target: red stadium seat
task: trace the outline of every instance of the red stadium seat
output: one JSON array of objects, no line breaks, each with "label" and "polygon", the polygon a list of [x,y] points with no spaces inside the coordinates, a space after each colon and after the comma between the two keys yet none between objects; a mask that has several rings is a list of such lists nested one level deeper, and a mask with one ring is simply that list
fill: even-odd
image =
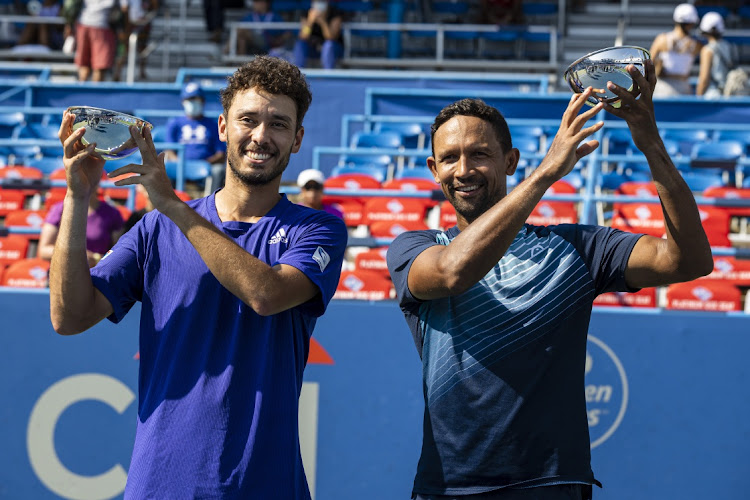
[{"label": "red stadium seat", "polygon": [[364,203],[358,198],[341,197],[324,195],[323,200],[324,203],[336,205],[343,214],[345,223],[348,227],[355,227],[364,223],[363,211],[364,207]]},{"label": "red stadium seat", "polygon": [[[8,166],[0,168],[0,179],[16,179],[41,180],[44,176],[43,172],[39,169],[27,166],[20,166]],[[25,196],[32,196],[39,193],[39,189],[22,189]]]},{"label": "red stadium seat", "polygon": [[596,306],[625,307],[644,308],[653,308],[657,307],[657,299],[656,288],[645,288],[633,293],[619,292],[610,292],[602,294],[596,297],[593,303]]},{"label": "red stadium seat", "polygon": [[370,236],[378,238],[394,238],[400,234],[407,231],[420,230],[428,229],[428,226],[422,221],[401,221],[397,222],[391,221],[381,221],[370,224]]},{"label": "red stadium seat", "polygon": [[578,221],[578,215],[573,203],[567,202],[552,202],[541,200],[533,210],[526,222],[530,224],[539,226],[575,223]]},{"label": "red stadium seat", "polygon": [[[706,189],[702,194],[706,197],[734,199],[750,199],[750,188],[717,187],[715,186]],[[743,217],[750,217],[750,207],[721,207],[732,216]]]},{"label": "red stadium seat", "polygon": [[0,268],[26,258],[29,244],[28,239],[18,235],[12,234],[4,237],[0,237]]},{"label": "red stadium seat", "polygon": [[710,244],[717,247],[732,247],[729,237],[730,221],[730,215],[722,208],[710,206],[698,206],[699,212],[702,223]]},{"label": "red stadium seat", "polygon": [[374,248],[358,254],[355,258],[355,268],[358,270],[362,270],[374,272],[390,279],[387,267],[386,256],[388,248],[386,247],[382,247],[380,248]]},{"label": "red stadium seat", "polygon": [[[46,210],[33,210],[26,209],[17,211],[8,214],[5,220],[5,227],[20,227],[31,228],[41,230],[42,225],[46,216],[47,212]],[[22,235],[25,237],[32,239],[38,239],[38,235]]]},{"label": "red stadium seat", "polygon": [[685,283],[671,284],[667,289],[667,308],[678,310],[721,311],[741,311],[741,290],[733,284],[719,281],[698,280]]},{"label": "red stadium seat", "polygon": [[454,207],[447,200],[440,203],[440,220],[439,224],[442,229],[447,229],[456,225],[457,221],[456,213]]},{"label": "red stadium seat", "polygon": [[665,229],[661,206],[660,204],[648,203],[634,203],[632,204],[620,204],[615,211],[611,226],[614,228],[629,232],[646,234],[661,238],[665,233]]},{"label": "red stadium seat", "polygon": [[621,184],[616,191],[617,194],[634,196],[657,196],[658,194],[656,186],[653,182],[645,182],[629,181]]},{"label": "red stadium seat", "polygon": [[38,258],[26,259],[11,264],[4,272],[1,285],[5,286],[31,288],[46,288],[48,284],[49,261]]},{"label": "red stadium seat", "polygon": [[577,194],[577,190],[571,183],[565,180],[557,180],[547,191],[547,193],[552,194]]},{"label": "red stadium seat", "polygon": [[712,280],[725,281],[741,287],[750,287],[750,260],[739,259],[728,257],[714,257],[714,268],[711,274],[703,278]]},{"label": "red stadium seat", "polygon": [[395,295],[391,281],[380,274],[363,270],[358,270],[354,271],[342,271],[338,286],[334,296],[335,299],[382,300],[391,298]]},{"label": "red stadium seat", "polygon": [[324,189],[345,189],[354,191],[364,189],[381,189],[381,184],[375,179],[369,176],[361,174],[344,174],[328,178],[324,183]]},{"label": "red stadium seat", "polygon": [[24,205],[26,196],[24,192],[20,190],[10,189],[0,189],[0,217],[4,217],[10,213],[24,208]]},{"label": "red stadium seat", "polygon": [[386,198],[373,198],[365,202],[364,213],[364,223],[370,225],[376,222],[411,222],[424,221],[429,205],[429,200],[410,198]]},{"label": "red stadium seat", "polygon": [[440,188],[438,184],[428,179],[422,178],[401,178],[397,179],[393,179],[382,184],[383,189],[398,190],[409,192],[424,191],[432,191]]},{"label": "red stadium seat", "polygon": [[49,210],[57,203],[63,201],[67,193],[63,190],[57,189],[51,189],[46,195],[44,199],[44,209]]}]

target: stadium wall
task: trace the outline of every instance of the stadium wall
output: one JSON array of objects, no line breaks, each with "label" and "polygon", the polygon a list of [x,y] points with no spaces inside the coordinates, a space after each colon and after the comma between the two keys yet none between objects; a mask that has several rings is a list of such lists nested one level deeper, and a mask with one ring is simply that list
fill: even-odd
[{"label": "stadium wall", "polygon": [[[596,500],[721,498],[727,500],[748,498],[744,473],[750,469],[750,400],[746,397],[749,371],[746,352],[750,351],[750,316],[739,314],[596,308],[590,323],[585,387],[592,444],[592,467],[605,489],[595,491]],[[49,298],[48,290],[0,290],[0,316],[3,320],[4,361],[0,366],[0,499],[91,499],[122,498],[137,416],[139,306],[134,308],[118,326],[105,321],[81,335],[61,338],[52,330],[48,316]],[[300,412],[302,451],[316,500],[370,499],[375,500],[408,499],[420,449],[422,416],[421,365],[402,315],[394,302],[334,301],[317,325],[314,337],[321,347],[306,369]]]}]

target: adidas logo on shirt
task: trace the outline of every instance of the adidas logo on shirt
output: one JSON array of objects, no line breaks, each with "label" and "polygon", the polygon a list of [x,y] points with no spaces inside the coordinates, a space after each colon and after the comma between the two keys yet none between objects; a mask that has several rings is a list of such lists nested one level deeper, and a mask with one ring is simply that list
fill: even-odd
[{"label": "adidas logo on shirt", "polygon": [[284,228],[280,228],[276,233],[268,242],[269,245],[277,244],[282,243],[288,243],[288,239]]}]

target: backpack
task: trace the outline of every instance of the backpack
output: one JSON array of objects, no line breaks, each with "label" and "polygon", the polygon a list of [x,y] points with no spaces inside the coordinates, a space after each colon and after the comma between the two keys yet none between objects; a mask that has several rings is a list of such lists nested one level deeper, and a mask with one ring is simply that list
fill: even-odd
[{"label": "backpack", "polygon": [[745,96],[750,95],[750,77],[744,69],[737,67],[728,72],[724,86],[723,93],[724,96]]}]

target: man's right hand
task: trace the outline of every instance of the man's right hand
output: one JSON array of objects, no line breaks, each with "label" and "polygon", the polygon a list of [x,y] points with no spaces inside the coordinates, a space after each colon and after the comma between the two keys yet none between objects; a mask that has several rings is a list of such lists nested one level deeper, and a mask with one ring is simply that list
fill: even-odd
[{"label": "man's right hand", "polygon": [[94,150],[96,144],[92,143],[85,147],[80,141],[86,130],[84,126],[72,132],[72,126],[75,115],[65,112],[58,135],[63,146],[64,155],[63,162],[66,172],[66,179],[69,192],[75,197],[87,200],[97,188],[101,179],[105,160],[100,157]]},{"label": "man's right hand", "polygon": [[548,151],[537,170],[541,173],[551,176],[553,182],[560,179],[571,172],[577,162],[595,150],[600,143],[596,140],[590,140],[582,144],[581,142],[599,130],[603,125],[603,121],[598,122],[592,126],[586,128],[582,127],[604,107],[601,102],[583,113],[578,114],[589,96],[594,92],[590,86],[582,93],[577,93],[573,95],[566,110],[563,115],[560,126]]}]

